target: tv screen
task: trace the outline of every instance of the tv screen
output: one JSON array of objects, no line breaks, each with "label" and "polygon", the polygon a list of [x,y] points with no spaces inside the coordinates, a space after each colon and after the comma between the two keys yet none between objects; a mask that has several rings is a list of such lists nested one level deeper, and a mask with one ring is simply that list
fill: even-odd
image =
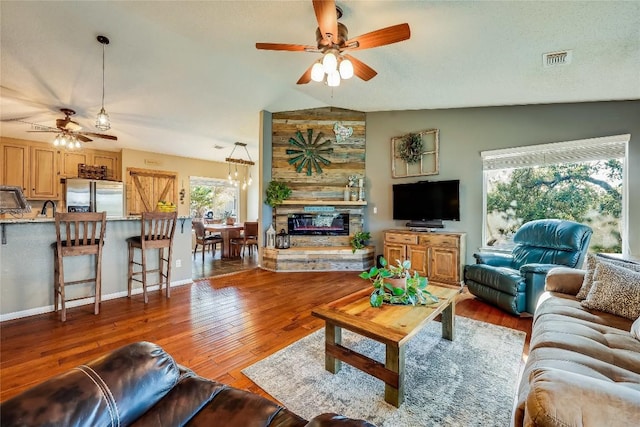
[{"label": "tv screen", "polygon": [[393,219],[398,220],[421,221],[425,222],[435,220],[460,220],[459,203],[459,180],[451,180],[447,181],[424,181],[415,183],[401,184],[397,184],[393,185]]}]

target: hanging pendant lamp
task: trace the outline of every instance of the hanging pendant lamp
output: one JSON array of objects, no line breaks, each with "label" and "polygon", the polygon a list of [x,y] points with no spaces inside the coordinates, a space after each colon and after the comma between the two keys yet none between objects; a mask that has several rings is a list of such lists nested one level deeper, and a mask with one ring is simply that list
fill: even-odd
[{"label": "hanging pendant lamp", "polygon": [[104,105],[105,83],[105,47],[109,44],[109,40],[106,36],[98,35],[97,40],[103,45],[102,66],[102,106],[100,111],[97,116],[95,126],[98,129],[104,131],[109,130],[111,126],[109,116],[105,110]]}]

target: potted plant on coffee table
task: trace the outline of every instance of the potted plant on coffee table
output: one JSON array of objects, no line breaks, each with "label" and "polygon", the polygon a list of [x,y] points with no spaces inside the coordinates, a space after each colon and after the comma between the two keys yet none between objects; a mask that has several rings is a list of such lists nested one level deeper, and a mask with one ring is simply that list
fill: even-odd
[{"label": "potted plant on coffee table", "polygon": [[370,297],[370,303],[372,307],[380,307],[383,303],[405,305],[425,305],[438,302],[438,297],[427,290],[428,281],[426,277],[421,277],[416,270],[412,276],[410,272],[411,263],[408,259],[403,261],[397,260],[397,265],[392,265],[388,264],[385,258],[381,257],[379,260],[381,267],[373,266],[370,270],[362,272],[359,277],[371,281],[373,286],[373,290]]}]

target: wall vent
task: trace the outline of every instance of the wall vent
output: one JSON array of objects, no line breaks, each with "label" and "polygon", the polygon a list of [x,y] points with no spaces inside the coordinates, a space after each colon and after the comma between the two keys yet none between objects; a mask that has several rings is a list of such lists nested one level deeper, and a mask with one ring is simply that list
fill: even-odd
[{"label": "wall vent", "polygon": [[543,54],[543,65],[545,68],[558,66],[570,64],[572,59],[572,50],[566,50],[564,51],[551,52]]}]

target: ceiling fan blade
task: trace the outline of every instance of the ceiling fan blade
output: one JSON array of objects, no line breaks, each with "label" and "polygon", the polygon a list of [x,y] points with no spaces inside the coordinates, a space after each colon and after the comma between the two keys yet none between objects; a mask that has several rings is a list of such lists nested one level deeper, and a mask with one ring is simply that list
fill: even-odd
[{"label": "ceiling fan blade", "polygon": [[107,139],[112,140],[117,140],[117,137],[115,136],[104,134],[89,132],[82,132],[83,135],[87,135],[99,138]]},{"label": "ceiling fan blade", "polygon": [[361,61],[347,54],[342,55],[351,61],[354,69],[354,74],[358,77],[365,81],[367,81],[371,79],[377,75],[377,72],[367,65]]},{"label": "ceiling fan blade", "polygon": [[311,80],[311,72],[313,65],[313,63],[304,73],[299,79],[297,82],[297,84],[306,84],[310,82]]},{"label": "ceiling fan blade", "polygon": [[354,50],[361,49],[366,49],[390,44],[406,40],[410,38],[410,29],[408,23],[403,23],[374,31],[354,38],[347,41],[346,44],[347,48]]},{"label": "ceiling fan blade", "polygon": [[83,142],[89,142],[93,140],[81,134],[75,134],[76,138]]},{"label": "ceiling fan blade", "polygon": [[334,43],[338,44],[338,27],[336,6],[334,0],[313,0],[313,5],[321,34],[326,45],[330,45]]},{"label": "ceiling fan blade", "polygon": [[256,49],[266,50],[289,51],[317,51],[317,47],[313,46],[294,44],[272,43],[256,43]]},{"label": "ceiling fan blade", "polygon": [[56,130],[50,129],[52,130],[33,130],[27,131],[25,132],[32,133],[56,133],[60,132],[59,130],[55,129]]}]

